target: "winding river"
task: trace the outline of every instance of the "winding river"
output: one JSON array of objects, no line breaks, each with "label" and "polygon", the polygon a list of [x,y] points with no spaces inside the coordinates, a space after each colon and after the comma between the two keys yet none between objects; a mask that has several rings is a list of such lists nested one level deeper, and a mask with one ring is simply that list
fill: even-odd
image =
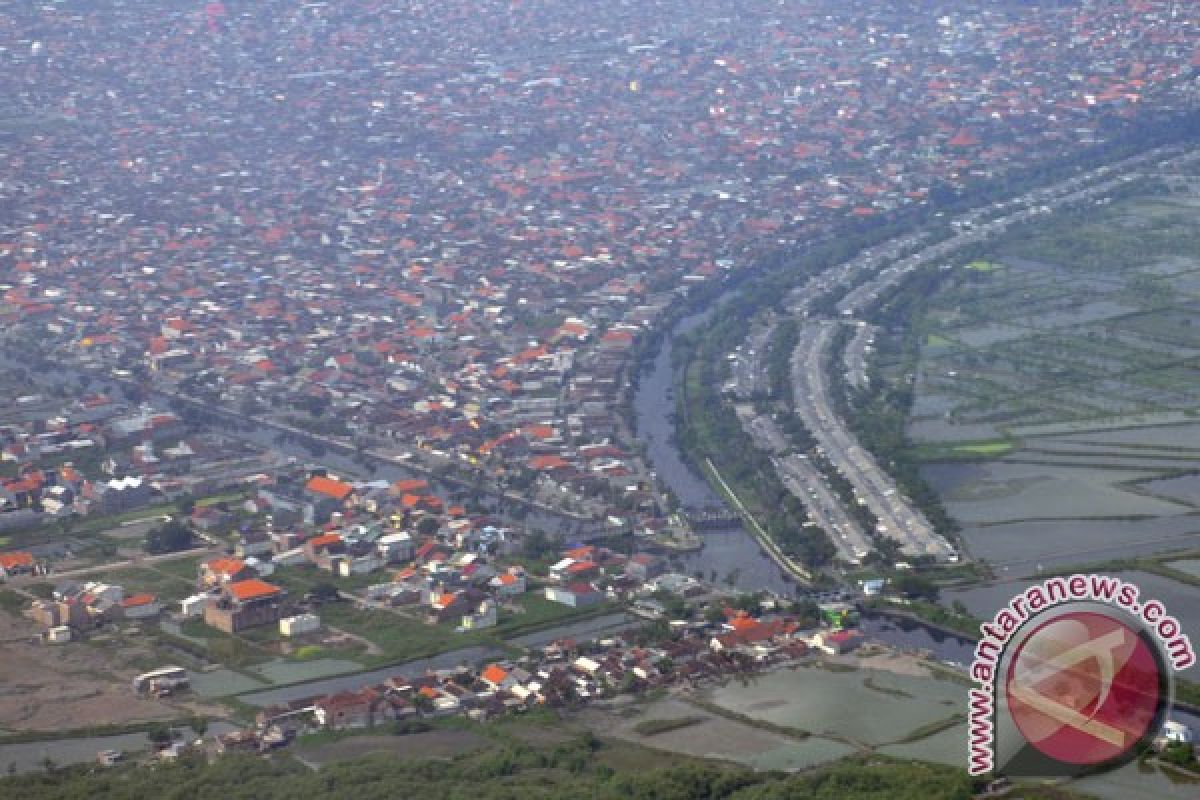
[{"label": "winding river", "polygon": [[[660,479],[677,497],[685,510],[696,510],[708,507],[725,507],[724,502],[702,477],[689,467],[674,442],[675,370],[672,365],[673,337],[692,331],[704,323],[712,313],[711,308],[681,318],[671,329],[646,370],[641,374],[634,400],[637,437],[647,445],[647,460]],[[739,525],[733,528],[698,531],[704,544],[702,549],[679,558],[683,568],[689,574],[702,574],[705,579],[726,583],[748,591],[768,589],[786,596],[794,596],[795,587],[751,535]]]}]

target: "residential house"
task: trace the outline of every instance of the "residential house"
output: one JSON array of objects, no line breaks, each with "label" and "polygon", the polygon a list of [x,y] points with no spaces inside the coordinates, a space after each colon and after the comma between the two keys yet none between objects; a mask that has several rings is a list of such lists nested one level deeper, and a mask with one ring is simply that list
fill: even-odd
[{"label": "residential house", "polygon": [[317,723],[323,727],[338,730],[352,728],[371,727],[374,723],[374,713],[382,695],[372,688],[365,688],[358,691],[345,691],[330,695],[316,702],[314,712]]},{"label": "residential house", "polygon": [[118,604],[125,619],[134,620],[155,618],[161,613],[162,605],[154,595],[146,593],[138,593],[123,599]]},{"label": "residential house", "polygon": [[665,571],[665,564],[664,560],[654,555],[646,553],[638,553],[631,557],[625,567],[626,574],[642,582],[646,582],[662,575]]},{"label": "residential house", "polygon": [[590,583],[577,582],[564,586],[549,586],[545,588],[545,597],[549,600],[573,607],[580,608],[601,604],[605,598],[605,594]]},{"label": "residential house", "polygon": [[854,651],[862,643],[862,635],[856,630],[840,630],[832,632],[819,632],[812,638],[812,646],[830,655],[842,654]]},{"label": "residential house", "polygon": [[411,560],[415,553],[415,544],[411,535],[403,531],[382,535],[375,543],[380,556],[386,563],[391,564],[399,563]]},{"label": "residential house", "polygon": [[277,623],[283,615],[282,603],[287,593],[280,587],[255,578],[223,584],[219,596],[211,598],[204,611],[205,623],[228,633],[235,633],[253,627]]},{"label": "residential house", "polygon": [[489,587],[500,597],[514,597],[525,593],[527,589],[526,574],[523,568],[517,566],[510,569],[492,578],[488,583]]},{"label": "residential house", "polygon": [[211,588],[233,582],[246,580],[259,576],[246,562],[239,558],[222,556],[202,562],[198,565],[198,586],[203,589]]},{"label": "residential house", "polygon": [[345,508],[352,498],[356,489],[351,485],[336,479],[323,476],[313,476],[305,485],[305,494],[309,501],[309,505],[305,513],[305,521],[310,524],[325,524],[332,514]]},{"label": "residential house", "polygon": [[0,579],[31,573],[34,569],[35,563],[33,555],[28,552],[9,552],[0,554]]}]

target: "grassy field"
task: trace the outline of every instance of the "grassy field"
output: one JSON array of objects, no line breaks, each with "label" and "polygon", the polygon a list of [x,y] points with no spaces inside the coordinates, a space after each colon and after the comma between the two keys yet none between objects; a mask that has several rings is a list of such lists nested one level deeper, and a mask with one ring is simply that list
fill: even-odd
[{"label": "grassy field", "polygon": [[385,572],[378,572],[367,575],[359,575],[343,578],[321,570],[310,564],[305,564],[280,568],[268,578],[269,581],[285,588],[293,599],[299,600],[309,591],[320,584],[332,584],[342,591],[353,592],[375,584],[387,582],[390,576]]},{"label": "grassy field", "polygon": [[[158,565],[132,567],[106,572],[95,577],[106,582],[121,585],[125,590],[127,595],[146,592],[156,595],[165,603],[176,602],[196,592],[194,582],[195,570],[194,561],[191,561],[191,581],[162,569]],[[170,561],[161,565],[166,566]]]},{"label": "grassy field", "polygon": [[965,269],[977,272],[991,272],[998,269],[1002,269],[1003,266],[994,262],[983,260],[976,260],[965,265]]},{"label": "grassy field", "polygon": [[501,612],[496,628],[460,632],[456,631],[457,621],[432,626],[414,617],[421,611],[393,613],[387,611],[357,608],[347,602],[323,605],[319,612],[325,624],[367,639],[380,649],[381,653],[363,657],[369,667],[426,657],[468,646],[481,645],[504,646],[505,639],[573,621],[613,612],[617,607],[607,604],[580,610],[552,602],[530,592],[517,600],[525,609],[525,613]]},{"label": "grassy field", "polygon": [[364,658],[368,666],[377,666],[426,657],[472,645],[494,643],[494,636],[485,632],[471,632],[457,633],[452,625],[431,625],[397,614],[381,611],[357,609],[349,602],[326,604],[318,611],[327,625],[364,637],[382,650],[381,654]]},{"label": "grassy field", "polygon": [[955,344],[952,340],[945,336],[940,334],[929,334],[926,338],[926,347],[949,347]]},{"label": "grassy field", "polygon": [[953,448],[954,452],[972,455],[995,456],[1003,455],[1015,449],[1013,443],[1006,441],[997,441],[977,444],[958,445]]},{"label": "grassy field", "polygon": [[588,608],[578,609],[546,599],[544,595],[534,592],[529,592],[516,599],[515,604],[523,608],[523,612],[519,613],[502,610],[499,615],[498,624],[494,631],[500,636],[507,638],[578,620],[587,619],[612,613],[619,610],[620,606],[614,603],[604,603]]},{"label": "grassy field", "polygon": [[922,461],[968,460],[990,459],[1005,455],[1018,448],[1019,442],[1013,439],[993,439],[979,441],[923,443],[917,446],[915,452]]},{"label": "grassy field", "polygon": [[27,599],[16,592],[9,589],[0,589],[0,611],[12,614],[18,614],[25,608],[28,603]]}]

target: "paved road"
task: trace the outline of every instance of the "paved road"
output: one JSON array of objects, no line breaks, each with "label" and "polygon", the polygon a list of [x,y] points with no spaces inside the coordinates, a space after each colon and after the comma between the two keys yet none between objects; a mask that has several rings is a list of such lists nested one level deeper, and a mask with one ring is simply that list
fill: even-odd
[{"label": "paved road", "polygon": [[853,488],[857,499],[867,507],[880,523],[876,532],[899,543],[902,552],[909,556],[930,555],[944,561],[955,552],[950,544],[933,530],[932,526],[920,511],[902,497],[893,479],[876,462],[873,456],[862,448],[833,408],[827,366],[834,335],[840,322],[823,320],[809,323],[802,329],[792,361],[793,390],[799,416],[821,448],[825,457]]},{"label": "paved road", "polygon": [[222,549],[219,543],[213,542],[202,546],[175,552],[151,556],[143,556],[97,565],[62,571],[51,572],[47,575],[23,575],[10,578],[4,585],[17,589],[29,584],[48,581],[53,582],[60,579],[92,576],[131,567],[151,566],[155,564],[182,559],[199,555],[219,553]]}]

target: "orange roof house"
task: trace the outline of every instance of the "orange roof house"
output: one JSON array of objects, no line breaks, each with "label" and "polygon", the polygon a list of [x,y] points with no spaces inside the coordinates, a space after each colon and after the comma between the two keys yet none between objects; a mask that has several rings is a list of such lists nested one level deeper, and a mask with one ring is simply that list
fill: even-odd
[{"label": "orange roof house", "polygon": [[5,572],[13,572],[24,571],[32,569],[34,564],[34,559],[31,553],[25,552],[10,552],[8,553],[0,553],[0,571]]},{"label": "orange roof house", "polygon": [[353,493],[354,489],[351,485],[340,481],[322,476],[315,476],[308,481],[305,488],[311,492],[324,495],[343,502]]},{"label": "orange roof house", "polygon": [[240,559],[231,557],[218,557],[203,563],[201,568],[213,581],[223,581],[232,579],[243,573],[247,568],[245,562]]},{"label": "orange roof house", "polygon": [[570,466],[568,462],[560,456],[552,455],[539,455],[530,459],[528,463],[529,468],[536,471],[545,471],[563,469]]},{"label": "orange roof house", "polygon": [[336,533],[328,533],[314,537],[306,542],[306,546],[314,551],[336,547],[343,545],[343,540],[342,536]]},{"label": "orange roof house", "polygon": [[147,593],[139,593],[126,598],[120,602],[120,606],[126,609],[147,606],[154,603],[157,599],[154,595]]},{"label": "orange roof house", "polygon": [[256,578],[231,583],[226,586],[227,591],[238,601],[245,602],[267,599],[283,595],[283,588]]},{"label": "orange roof house", "polygon": [[480,677],[485,682],[496,688],[500,687],[509,677],[509,673],[497,664],[491,664],[482,673]]},{"label": "orange roof house", "polygon": [[597,549],[592,545],[584,545],[579,547],[568,550],[564,552],[564,556],[579,561],[590,560]]}]

